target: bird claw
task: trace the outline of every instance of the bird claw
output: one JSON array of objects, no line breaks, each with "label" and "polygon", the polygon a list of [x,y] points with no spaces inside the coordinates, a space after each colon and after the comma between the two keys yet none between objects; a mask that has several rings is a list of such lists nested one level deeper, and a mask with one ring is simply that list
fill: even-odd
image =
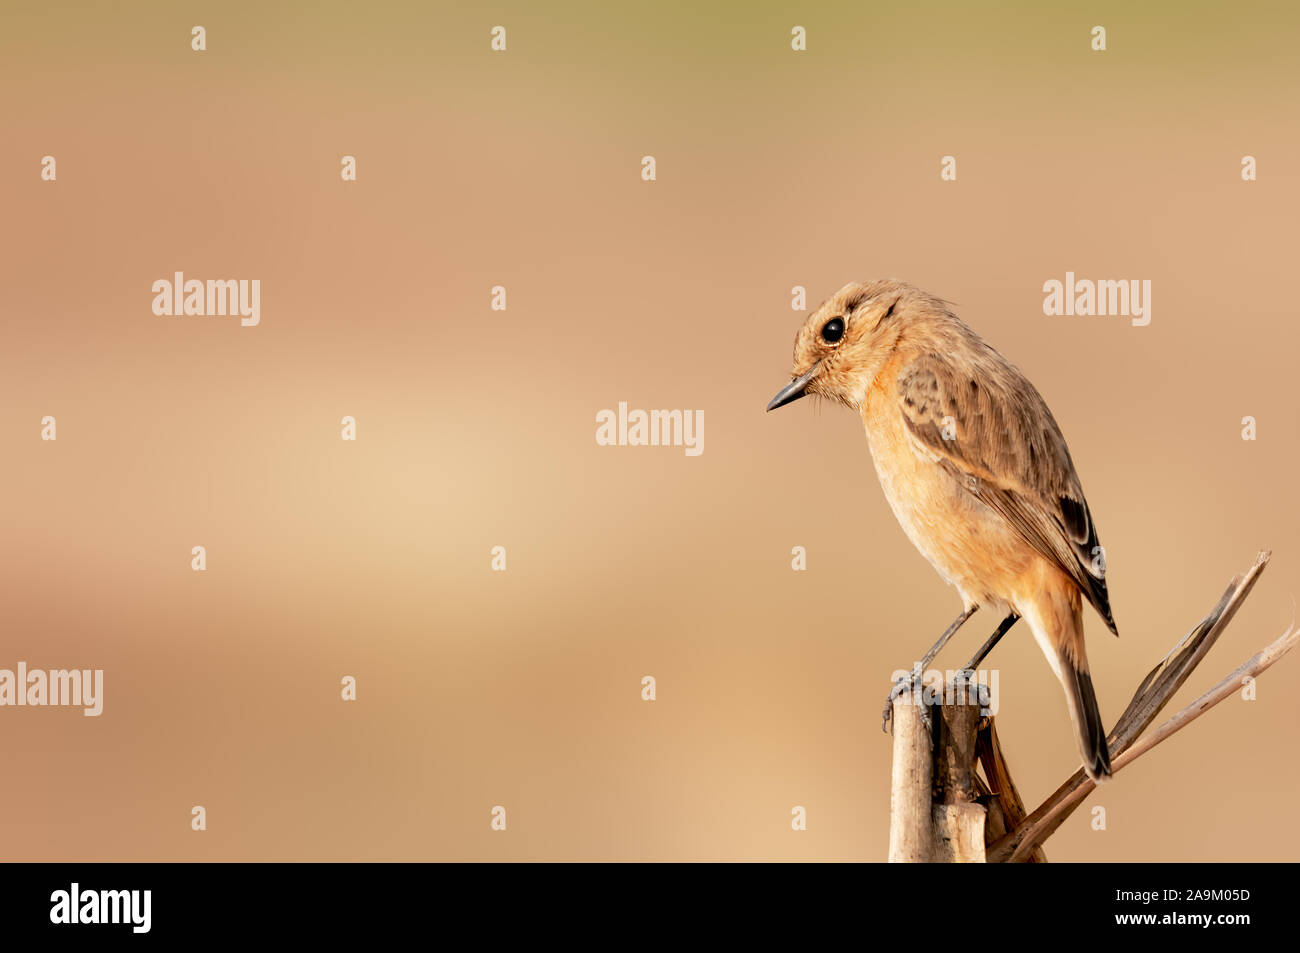
[{"label": "bird claw", "polygon": [[[910,674],[899,678],[893,686],[886,700],[882,714],[882,731],[888,734],[895,701],[904,695],[914,693],[920,682],[921,677],[920,673],[915,671]],[[921,721],[928,731],[931,725],[929,709],[927,705],[921,705]]]}]

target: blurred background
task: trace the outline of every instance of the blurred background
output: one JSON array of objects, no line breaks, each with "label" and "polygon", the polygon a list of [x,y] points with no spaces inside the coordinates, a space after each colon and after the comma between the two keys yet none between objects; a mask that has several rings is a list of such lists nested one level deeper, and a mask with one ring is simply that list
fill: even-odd
[{"label": "blurred background", "polygon": [[[11,860],[877,860],[886,857],[890,745],[878,722],[891,671],[909,666],[961,608],[957,597],[913,549],[887,510],[855,415],[807,400],[768,417],[764,404],[790,377],[794,285],[807,287],[809,310],[849,280],[898,276],[942,297],[1037,384],[1065,431],[1107,551],[1118,640],[1088,611],[1089,654],[1103,715],[1113,724],[1140,680],[1264,547],[1275,557],[1242,611],[1167,713],[1183,706],[1288,626],[1300,567],[1293,235],[1299,193],[1295,6],[1262,3],[886,4],[431,4],[137,2],[128,6],[6,4],[0,17],[1,433],[0,667],[103,668],[105,710],[0,709],[0,854]],[[1047,842],[1050,860],[1295,860],[1300,712],[1294,657],[1261,678],[1256,702],[1230,700],[1123,772]],[[998,647],[1000,738],[1031,808],[1078,764],[1061,690],[1023,625]],[[261,279],[261,322],[153,315],[151,282],[179,270],[188,277]],[[1080,278],[1150,279],[1152,319],[1044,316],[1042,284],[1070,270]],[[703,410],[705,449],[597,447],[595,413],[618,406]],[[940,661],[960,666],[998,621],[978,614]],[[342,676],[358,678],[356,703],[339,700]],[[341,156],[356,156],[357,182],[340,181]],[[507,52],[491,52],[489,30],[507,27]],[[508,311],[490,310],[492,286],[508,288]],[[1241,181],[1242,156],[1257,157],[1258,182]],[[42,416],[57,417],[57,442],[40,440]],[[508,831],[490,830],[492,806],[507,808]],[[942,156],[956,156],[957,181],[940,181]],[[657,182],[641,181],[641,156],[656,157]],[[340,440],[342,416],[357,418],[357,442]],[[207,547],[207,572],[190,571],[194,545]],[[791,547],[807,548],[807,572],[791,571]],[[43,155],[57,158],[57,182],[40,180]],[[207,808],[207,831],[190,830],[192,806]],[[807,52],[791,52],[793,26],[807,28]],[[1106,26],[1107,51],[1091,51],[1092,26]],[[207,51],[190,50],[192,26],[206,27]],[[641,701],[642,676],[657,678],[657,701]],[[807,808],[807,831],[791,831],[792,806]],[[496,545],[507,547],[507,572],[490,571]]]}]

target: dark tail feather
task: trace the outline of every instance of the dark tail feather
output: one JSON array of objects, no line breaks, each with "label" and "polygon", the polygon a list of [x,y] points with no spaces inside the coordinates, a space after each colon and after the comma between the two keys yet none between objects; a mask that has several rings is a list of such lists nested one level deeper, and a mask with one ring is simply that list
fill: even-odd
[{"label": "dark tail feather", "polygon": [[1077,668],[1070,659],[1062,657],[1062,665],[1070,712],[1078,733],[1079,748],[1085,771],[1092,780],[1100,782],[1112,776],[1109,749],[1090,674]]}]

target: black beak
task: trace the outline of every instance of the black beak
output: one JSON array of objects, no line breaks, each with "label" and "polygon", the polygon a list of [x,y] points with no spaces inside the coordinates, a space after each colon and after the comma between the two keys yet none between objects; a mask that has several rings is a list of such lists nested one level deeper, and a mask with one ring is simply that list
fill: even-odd
[{"label": "black beak", "polygon": [[806,396],[807,388],[818,372],[821,361],[818,361],[806,372],[793,380],[776,394],[768,404],[766,410],[771,411]]}]

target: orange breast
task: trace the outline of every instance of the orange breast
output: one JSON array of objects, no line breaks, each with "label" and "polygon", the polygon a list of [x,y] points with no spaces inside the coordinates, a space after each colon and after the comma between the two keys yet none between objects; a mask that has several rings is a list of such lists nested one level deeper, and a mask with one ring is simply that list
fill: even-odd
[{"label": "orange breast", "polygon": [[973,496],[928,452],[910,437],[898,406],[896,384],[899,367],[886,365],[865,397],[862,416],[877,475],[891,509],[909,539],[945,580],[957,587],[968,604],[1013,604],[1026,576],[1038,569],[1031,564],[1045,561],[995,512]]}]

